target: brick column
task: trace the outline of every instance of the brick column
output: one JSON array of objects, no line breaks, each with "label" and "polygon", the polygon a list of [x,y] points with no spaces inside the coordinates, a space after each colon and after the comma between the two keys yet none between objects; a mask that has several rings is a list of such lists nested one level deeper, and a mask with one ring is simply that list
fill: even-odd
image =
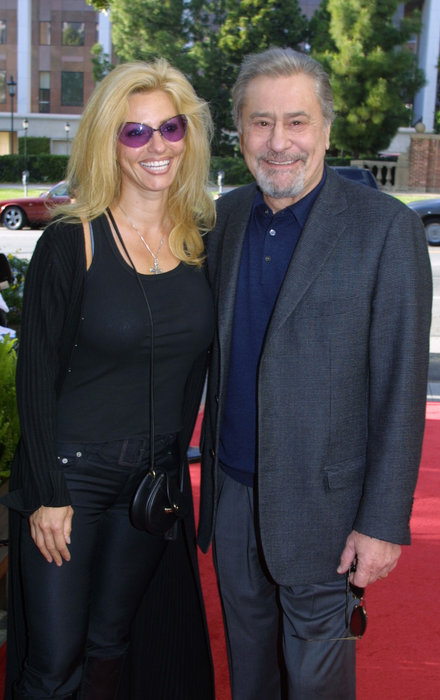
[{"label": "brick column", "polygon": [[440,192],[440,135],[434,134],[419,133],[411,135],[411,140],[409,152],[409,167],[408,190],[418,192]]}]

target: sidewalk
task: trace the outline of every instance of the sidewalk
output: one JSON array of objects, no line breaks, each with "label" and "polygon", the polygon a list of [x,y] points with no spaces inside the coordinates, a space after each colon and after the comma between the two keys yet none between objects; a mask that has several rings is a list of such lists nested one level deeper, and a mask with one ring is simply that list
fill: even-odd
[{"label": "sidewalk", "polygon": [[427,397],[427,401],[440,401],[440,338],[436,337],[431,338],[431,347],[428,378]]}]

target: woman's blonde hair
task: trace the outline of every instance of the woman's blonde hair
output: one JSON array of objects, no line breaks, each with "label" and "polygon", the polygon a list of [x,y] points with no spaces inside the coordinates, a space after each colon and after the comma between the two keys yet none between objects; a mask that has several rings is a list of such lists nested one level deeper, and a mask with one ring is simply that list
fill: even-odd
[{"label": "woman's blonde hair", "polygon": [[207,103],[197,96],[192,86],[183,74],[164,59],[158,59],[150,63],[140,61],[121,64],[109,73],[95,89],[86,106],[74,141],[67,171],[67,180],[74,199],[69,205],[58,208],[55,213],[70,221],[92,220],[105,211],[107,207],[119,198],[121,186],[121,174],[117,156],[118,133],[126,118],[129,97],[133,94],[158,90],[165,92],[173,102],[177,114],[185,114],[188,123],[185,138],[185,150],[175,178],[169,190],[168,210],[173,226],[169,240],[170,249],[177,258],[193,264],[201,264],[203,245],[200,235],[213,227],[215,220],[215,209],[212,197],[208,190],[212,121]]}]

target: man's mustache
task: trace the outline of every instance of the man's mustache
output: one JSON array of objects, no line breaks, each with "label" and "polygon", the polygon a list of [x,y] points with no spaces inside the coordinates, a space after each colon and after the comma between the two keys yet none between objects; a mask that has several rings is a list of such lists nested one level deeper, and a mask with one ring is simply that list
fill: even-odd
[{"label": "man's mustache", "polygon": [[306,162],[307,158],[307,154],[302,153],[294,154],[291,153],[287,154],[273,153],[269,153],[262,156],[258,157],[258,162],[264,161],[270,164],[293,164],[298,161]]}]

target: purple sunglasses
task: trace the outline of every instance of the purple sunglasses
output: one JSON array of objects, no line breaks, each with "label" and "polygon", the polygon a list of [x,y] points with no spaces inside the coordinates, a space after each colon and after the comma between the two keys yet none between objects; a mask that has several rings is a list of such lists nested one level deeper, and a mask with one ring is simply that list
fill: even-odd
[{"label": "purple sunglasses", "polygon": [[154,128],[148,125],[140,123],[128,122],[123,125],[118,135],[119,141],[124,145],[131,148],[138,148],[147,144],[152,137],[154,132],[159,131],[162,137],[168,141],[173,142],[180,141],[184,137],[187,127],[187,118],[183,115],[176,115],[162,123],[158,128]]}]

